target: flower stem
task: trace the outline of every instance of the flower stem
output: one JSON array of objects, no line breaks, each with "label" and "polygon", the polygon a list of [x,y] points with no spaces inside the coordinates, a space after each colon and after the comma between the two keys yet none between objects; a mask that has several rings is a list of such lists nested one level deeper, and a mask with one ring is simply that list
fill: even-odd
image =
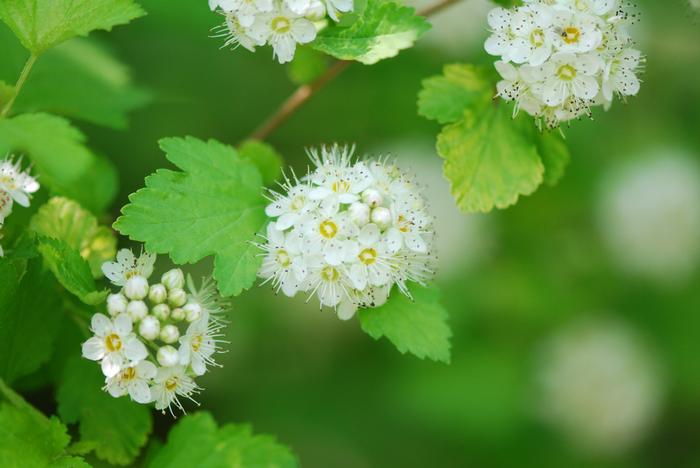
[{"label": "flower stem", "polygon": [[5,118],[9,114],[16,99],[23,87],[38,57],[38,56],[32,53],[29,57],[24,66],[21,72],[17,82],[14,88],[14,92],[12,96],[0,113],[0,118]]},{"label": "flower stem", "polygon": [[[281,105],[278,109],[259,126],[247,139],[264,140],[284,123],[326,85],[350,66],[354,62],[350,61],[341,60],[336,62],[324,72],[325,73],[311,83],[302,85],[295,90]],[[439,0],[418,12],[418,15],[429,17],[439,12],[460,0]]]}]

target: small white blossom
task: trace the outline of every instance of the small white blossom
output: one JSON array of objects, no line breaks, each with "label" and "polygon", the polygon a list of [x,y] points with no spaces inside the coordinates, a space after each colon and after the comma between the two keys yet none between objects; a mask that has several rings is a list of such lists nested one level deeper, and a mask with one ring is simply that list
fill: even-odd
[{"label": "small white blossom", "polygon": [[[264,259],[258,275],[289,297],[301,292],[318,298],[320,305],[333,308],[341,319],[350,319],[359,307],[376,307],[384,303],[394,285],[408,295],[408,282],[424,283],[431,275],[434,263],[432,219],[426,211],[426,204],[412,180],[392,164],[382,161],[353,161],[353,148],[336,146],[309,151],[315,169],[295,185],[283,184],[285,192],[271,195],[272,204],[267,211],[273,219],[268,223],[266,241],[260,244]],[[295,213],[294,221],[281,223],[274,215],[285,216],[289,211],[285,209],[299,192],[304,194],[303,211]],[[309,199],[319,203],[307,203]]]},{"label": "small white blossom", "polygon": [[136,276],[140,276],[147,280],[152,274],[156,256],[143,251],[137,259],[129,249],[122,249],[117,254],[116,262],[107,262],[102,265],[102,270],[105,276],[116,286],[125,286],[128,280]]},{"label": "small white blossom", "polygon": [[[103,271],[122,291],[108,295],[106,307],[113,320],[99,313],[93,315],[91,329],[95,335],[83,344],[83,357],[100,362],[106,379],[103,389],[115,397],[129,395],[134,402],[145,404],[153,402],[158,410],[178,408],[184,410],[178,397],[189,397],[200,389],[193,379],[206,373],[208,366],[215,366],[214,355],[222,351],[217,345],[223,342],[221,332],[226,323],[220,316],[227,305],[219,296],[213,281],[206,278],[198,288],[190,276],[186,279],[181,269],[173,269],[162,275],[160,283],[148,287],[147,278],[152,274],[155,256],[143,255],[137,260],[129,250],[121,250],[116,261],[103,264]],[[137,324],[137,334],[131,329]],[[130,301],[127,297],[138,298]]]},{"label": "small white blossom", "polygon": [[255,17],[254,21],[250,26],[248,33],[251,37],[259,41],[269,43],[273,49],[273,56],[281,64],[289,62],[293,59],[297,44],[305,44],[314,40],[316,36],[316,28],[312,22],[293,12],[279,3],[274,10],[268,13],[263,13]]},{"label": "small white blossom", "polygon": [[199,388],[191,377],[186,373],[186,367],[182,366],[167,367],[159,368],[151,386],[151,393],[155,403],[155,408],[165,413],[166,407],[173,414],[172,407],[173,405],[184,413],[184,408],[179,398],[182,397],[189,399],[194,402],[193,395],[199,392]]},{"label": "small white blossom", "polygon": [[82,353],[85,358],[101,362],[102,371],[106,377],[112,377],[128,365],[139,362],[149,355],[144,345],[132,331],[132,322],[128,315],[124,314],[118,315],[113,321],[100,313],[93,315],[91,322],[91,330],[95,335],[84,343],[82,347]]},{"label": "small white blossom", "polygon": [[[23,171],[21,165],[21,159],[15,162],[12,157],[8,157],[0,161],[0,241],[3,236],[1,232],[6,218],[11,214],[14,202],[24,207],[29,207],[32,194],[38,191],[40,187],[37,181],[30,174],[29,170]],[[0,244],[0,257],[3,257],[4,251]]]},{"label": "small white blossom", "polygon": [[636,17],[616,0],[526,0],[525,5],[507,10],[501,7],[495,8],[489,13],[488,19],[492,34],[485,43],[487,53],[501,58],[494,64],[502,79],[497,86],[498,96],[507,101],[515,101],[514,114],[523,110],[550,128],[558,127],[560,123],[591,114],[591,108],[598,105],[609,108],[616,93],[623,98],[636,95],[640,90],[639,74],[644,58],[640,52],[632,48],[632,41],[626,27]]},{"label": "small white blossom", "polygon": [[127,367],[114,376],[107,379],[106,385],[106,389],[113,397],[117,398],[128,394],[133,401],[144,404],[150,403],[152,399],[149,383],[156,375],[157,370],[155,365],[148,361],[142,361],[137,364]]}]

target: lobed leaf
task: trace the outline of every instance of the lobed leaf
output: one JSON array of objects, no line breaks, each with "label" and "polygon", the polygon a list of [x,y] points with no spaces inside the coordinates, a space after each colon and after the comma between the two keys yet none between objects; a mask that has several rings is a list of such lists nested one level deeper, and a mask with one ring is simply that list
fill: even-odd
[{"label": "lobed leaf", "polygon": [[258,248],[252,243],[266,223],[262,176],[253,162],[240,156],[234,149],[213,140],[206,142],[191,137],[162,139],[160,144],[168,159],[185,172],[160,170],[146,178],[146,187],[129,196],[130,204],[121,209],[123,214],[114,225],[117,230],[135,240],[144,242],[148,251],[154,253],[167,253],[176,264],[193,263],[211,255],[215,256],[214,276],[223,295],[237,295],[254,284],[261,259]]},{"label": "lobed leaf", "polygon": [[295,457],[288,448],[278,443],[273,437],[266,435],[255,435],[249,426],[228,424],[218,428],[210,413],[200,412],[182,418],[169,433],[168,441],[156,454],[147,466],[151,468],[188,468],[194,466],[202,468],[216,468],[225,466],[279,468],[295,468],[299,466]]},{"label": "lobed leaf", "polygon": [[128,397],[114,398],[102,390],[104,380],[98,365],[76,356],[67,363],[57,392],[58,412],[62,420],[68,423],[79,423],[80,440],[82,451],[94,450],[97,457],[112,464],[125,465],[132,463],[146,443],[152,430],[152,420],[149,407],[130,401]]},{"label": "lobed leaf", "polygon": [[247,159],[253,163],[258,169],[262,176],[264,185],[269,186],[273,184],[279,179],[282,173],[282,166],[284,161],[281,155],[270,145],[266,143],[254,140],[247,140],[237,149],[241,158]]},{"label": "lobed leaf", "polygon": [[362,329],[376,340],[385,337],[394,344],[401,353],[409,352],[422,359],[426,357],[435,361],[450,362],[450,339],[452,335],[450,328],[447,323],[448,313],[440,303],[440,295],[436,286],[424,287],[415,284],[410,290],[413,300],[402,294],[395,292],[382,307],[363,309],[359,311],[359,318]]},{"label": "lobed leaf", "polygon": [[0,17],[10,28],[26,49],[37,55],[75,36],[84,36],[95,30],[111,30],[113,26],[125,24],[145,14],[144,10],[132,0],[3,0],[0,4]]},{"label": "lobed leaf", "polygon": [[396,56],[400,51],[411,47],[419,37],[429,29],[430,25],[425,18],[416,15],[413,8],[407,7],[385,0],[369,0],[364,10],[358,13],[357,19],[348,26],[341,24],[333,24],[319,32],[316,39],[310,45],[315,49],[343,60],[353,60],[370,65],[384,59]]}]

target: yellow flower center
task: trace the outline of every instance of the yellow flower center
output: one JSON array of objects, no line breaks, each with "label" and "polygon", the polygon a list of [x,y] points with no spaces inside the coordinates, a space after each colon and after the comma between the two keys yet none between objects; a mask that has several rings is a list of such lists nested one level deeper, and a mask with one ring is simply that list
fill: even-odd
[{"label": "yellow flower center", "polygon": [[406,219],[403,215],[399,215],[397,222],[398,227],[401,232],[406,233],[410,231],[411,226],[411,222]]},{"label": "yellow flower center", "polygon": [[578,42],[580,38],[581,34],[580,30],[574,26],[570,26],[565,28],[562,32],[562,37],[564,41],[568,44],[573,44]]},{"label": "yellow flower center", "polygon": [[338,226],[333,221],[329,220],[324,220],[326,221],[321,222],[319,226],[319,231],[322,236],[327,239],[332,239],[337,235],[338,231]]},{"label": "yellow flower center", "polygon": [[176,376],[172,376],[165,381],[165,386],[168,391],[174,391],[177,387],[179,382],[179,378]]},{"label": "yellow flower center", "polygon": [[574,79],[577,75],[577,70],[570,65],[567,64],[560,67],[557,71],[557,76],[562,80],[566,81],[570,81]]},{"label": "yellow flower center", "polygon": [[544,32],[540,29],[539,28],[534,30],[533,30],[530,36],[530,40],[532,45],[536,47],[540,47],[544,44],[545,40]]},{"label": "yellow flower center", "polygon": [[375,249],[371,248],[366,248],[359,253],[358,257],[360,261],[366,265],[370,265],[376,262],[377,257],[377,253]]},{"label": "yellow flower center", "polygon": [[337,181],[332,184],[332,188],[333,192],[338,193],[345,193],[349,192],[350,188],[350,182],[346,180],[339,180],[341,181]]},{"label": "yellow flower center", "polygon": [[336,268],[335,268],[331,266],[327,266],[322,269],[321,273],[321,277],[323,281],[330,282],[334,282],[338,280],[340,275]]},{"label": "yellow flower center", "polygon": [[287,251],[283,249],[278,249],[277,252],[276,256],[276,260],[281,267],[286,267],[290,265],[291,261],[291,259]]},{"label": "yellow flower center", "polygon": [[193,338],[191,342],[191,347],[194,352],[198,352],[200,349],[202,345],[203,337],[200,333],[194,337]]},{"label": "yellow flower center", "polygon": [[135,378],[136,376],[136,372],[134,367],[128,367],[128,368],[121,372],[121,380],[129,381]]},{"label": "yellow flower center", "polygon": [[274,32],[279,33],[285,33],[289,32],[291,28],[291,24],[288,18],[284,17],[274,17],[271,22],[271,28]]},{"label": "yellow flower center", "polygon": [[127,280],[132,278],[138,275],[139,272],[137,270],[133,269],[134,270],[130,270],[125,273],[125,276]]},{"label": "yellow flower center", "polygon": [[11,176],[3,175],[5,176],[0,176],[0,182],[4,185],[9,189],[14,191],[17,187],[14,178],[10,177]]},{"label": "yellow flower center", "polygon": [[292,201],[291,206],[292,211],[300,211],[305,206],[306,202],[306,197],[302,195],[297,195],[299,196],[294,197]]},{"label": "yellow flower center", "polygon": [[106,349],[110,352],[114,352],[119,351],[122,347],[122,342],[120,337],[116,334],[113,333],[105,337],[105,345]]}]

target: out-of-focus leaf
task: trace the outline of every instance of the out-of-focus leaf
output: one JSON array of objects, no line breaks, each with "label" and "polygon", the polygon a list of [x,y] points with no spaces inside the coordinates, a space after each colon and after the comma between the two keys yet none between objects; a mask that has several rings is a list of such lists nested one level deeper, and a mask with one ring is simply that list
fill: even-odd
[{"label": "out-of-focus leaf", "polygon": [[238,149],[240,157],[249,160],[256,165],[262,176],[264,185],[269,186],[279,179],[282,172],[282,166],[284,161],[281,155],[270,145],[263,142],[252,140],[248,140],[241,145]]},{"label": "out-of-focus leaf", "polygon": [[95,278],[102,277],[101,265],[115,256],[117,243],[116,238],[112,230],[104,226],[99,226],[96,217],[82,207],[75,201],[62,197],[53,197],[31,218],[30,229],[45,236],[62,240],[71,248],[78,251],[82,257],[89,263],[92,274]]},{"label": "out-of-focus leaf", "polygon": [[287,65],[287,71],[291,81],[297,84],[306,84],[311,82],[320,76],[328,67],[329,60],[328,56],[315,50],[308,46],[301,46],[296,49],[294,60]]},{"label": "out-of-focus leaf", "polygon": [[94,447],[96,456],[113,464],[128,465],[136,458],[147,441],[152,428],[151,412],[147,406],[130,401],[128,397],[114,398],[102,390],[104,380],[98,365],[77,356],[67,362],[57,395],[58,412],[62,420],[68,424],[79,422],[80,440],[86,450]]},{"label": "out-of-focus leaf", "polygon": [[167,443],[158,450],[148,466],[150,468],[188,468],[194,466],[202,468],[217,468],[227,466],[245,467],[288,468],[298,467],[298,461],[288,448],[280,444],[272,436],[252,434],[251,426],[228,424],[219,428],[209,413],[199,412],[181,419],[170,432]]},{"label": "out-of-focus leaf", "polygon": [[48,418],[27,403],[0,380],[0,393],[5,398],[0,398],[0,466],[7,468],[51,467],[58,468],[90,468],[88,464],[80,457],[71,456],[67,450],[70,440],[66,427],[55,417]]}]

